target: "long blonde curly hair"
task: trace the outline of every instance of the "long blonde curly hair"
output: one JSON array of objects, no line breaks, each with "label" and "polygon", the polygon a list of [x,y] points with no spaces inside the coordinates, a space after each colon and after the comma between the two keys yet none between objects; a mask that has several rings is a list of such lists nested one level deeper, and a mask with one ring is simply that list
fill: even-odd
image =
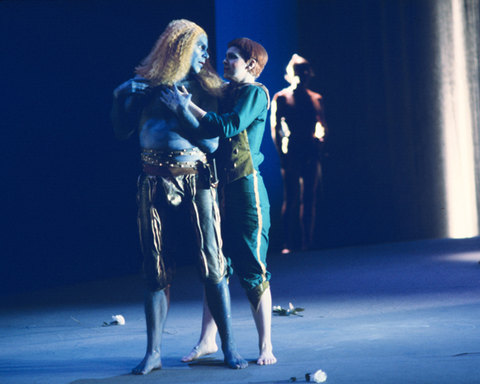
[{"label": "long blonde curly hair", "polygon": [[[151,81],[153,86],[164,85],[172,85],[186,77],[190,71],[191,65],[191,59],[193,52],[195,43],[202,34],[208,36],[201,27],[194,23],[184,19],[171,21],[165,30],[159,38],[150,53],[135,70],[135,73]],[[222,81],[207,60],[201,71],[196,76],[202,85],[208,92],[217,96],[222,96]]]}]

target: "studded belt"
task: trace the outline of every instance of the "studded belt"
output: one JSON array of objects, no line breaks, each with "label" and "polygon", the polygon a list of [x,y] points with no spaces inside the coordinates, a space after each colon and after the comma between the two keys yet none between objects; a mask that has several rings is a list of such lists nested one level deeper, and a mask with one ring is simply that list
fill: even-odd
[{"label": "studded belt", "polygon": [[[164,151],[148,149],[142,149],[141,157],[144,164],[147,164],[160,167],[175,168],[191,168],[196,169],[199,162],[206,163],[207,161],[206,155],[202,151],[197,148],[193,148],[191,149],[180,150],[172,151]],[[193,156],[195,155],[201,155],[200,159],[193,161],[179,161],[174,158],[180,156]]]}]

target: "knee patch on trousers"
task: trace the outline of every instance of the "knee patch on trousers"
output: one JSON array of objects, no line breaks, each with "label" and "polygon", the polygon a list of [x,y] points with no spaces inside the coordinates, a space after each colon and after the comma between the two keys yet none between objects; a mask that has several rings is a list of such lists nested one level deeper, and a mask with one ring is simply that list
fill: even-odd
[{"label": "knee patch on trousers", "polygon": [[269,287],[270,286],[269,281],[265,281],[251,290],[246,291],[247,297],[249,301],[252,305],[254,307],[255,311],[257,311],[263,294]]}]

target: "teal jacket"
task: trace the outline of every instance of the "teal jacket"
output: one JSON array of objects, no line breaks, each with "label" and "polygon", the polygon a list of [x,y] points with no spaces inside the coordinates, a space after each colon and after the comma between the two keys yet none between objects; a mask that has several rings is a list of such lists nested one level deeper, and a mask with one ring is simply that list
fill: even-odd
[{"label": "teal jacket", "polygon": [[227,113],[217,114],[209,111],[200,121],[202,130],[208,131],[208,136],[220,136],[219,148],[215,153],[219,170],[220,183],[229,183],[245,176],[252,174],[254,170],[259,171],[258,167],[264,161],[264,155],[260,152],[260,148],[264,133],[270,101],[268,90],[261,83],[243,84],[236,84],[230,83],[227,88],[226,104],[221,109]]}]

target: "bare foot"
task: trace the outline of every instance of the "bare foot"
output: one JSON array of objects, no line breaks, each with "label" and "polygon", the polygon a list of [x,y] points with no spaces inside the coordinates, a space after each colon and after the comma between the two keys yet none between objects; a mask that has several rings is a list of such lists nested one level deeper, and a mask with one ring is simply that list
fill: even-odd
[{"label": "bare foot", "polygon": [[153,370],[155,369],[159,369],[162,367],[160,355],[161,354],[157,353],[150,354],[148,352],[140,364],[132,370],[132,373],[138,375],[145,375],[149,373]]},{"label": "bare foot", "polygon": [[269,365],[274,364],[278,361],[277,360],[273,354],[271,349],[267,350],[266,349],[262,351],[257,361],[257,364],[260,365]]},{"label": "bare foot", "polygon": [[214,353],[218,351],[218,347],[214,341],[213,344],[201,342],[194,347],[190,353],[182,358],[181,361],[182,362],[186,363],[191,362],[204,356],[206,356]]},{"label": "bare foot", "polygon": [[233,351],[235,352],[231,352],[225,353],[225,362],[230,368],[235,369],[242,369],[248,367],[248,362],[241,357],[238,353],[239,352]]}]

